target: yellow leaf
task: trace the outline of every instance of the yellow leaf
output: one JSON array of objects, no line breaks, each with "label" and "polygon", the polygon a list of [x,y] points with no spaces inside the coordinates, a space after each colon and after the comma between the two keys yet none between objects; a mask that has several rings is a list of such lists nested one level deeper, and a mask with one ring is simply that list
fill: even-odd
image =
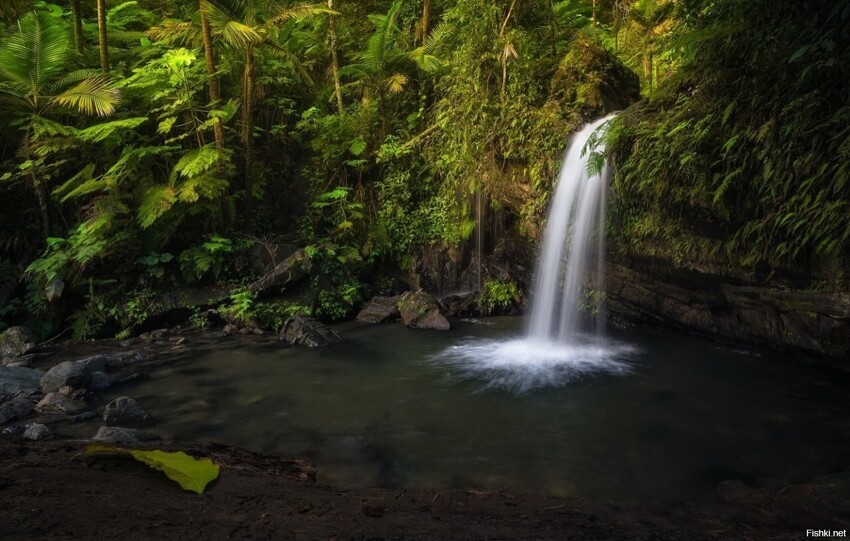
[{"label": "yellow leaf", "polygon": [[107,454],[112,455],[127,455],[153,468],[164,472],[167,477],[175,481],[185,490],[202,494],[208,484],[219,476],[220,467],[209,459],[197,459],[182,452],[167,452],[159,450],[135,450],[97,444],[91,444],[84,449],[83,454],[90,456]]}]

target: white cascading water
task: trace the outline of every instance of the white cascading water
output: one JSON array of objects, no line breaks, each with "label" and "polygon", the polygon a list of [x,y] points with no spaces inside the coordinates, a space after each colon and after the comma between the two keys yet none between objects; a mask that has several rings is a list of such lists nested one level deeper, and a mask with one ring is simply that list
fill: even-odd
[{"label": "white cascading water", "polygon": [[[592,286],[596,291],[604,291],[604,235],[608,166],[604,166],[600,174],[590,174],[588,170],[591,151],[586,147],[589,140],[613,115],[588,124],[576,134],[566,154],[548,216],[547,227],[543,236],[542,249],[538,262],[528,330],[529,339],[542,342],[553,341],[568,343],[574,341],[582,328],[582,308],[585,298],[585,286],[591,276],[594,278]],[[597,317],[595,330],[598,335],[604,331],[603,317]],[[604,152],[601,141],[592,151]]]},{"label": "white cascading water", "polygon": [[[633,352],[632,348],[614,343],[604,338],[604,315],[601,301],[595,317],[587,316],[587,286],[604,292],[604,232],[608,169],[607,163],[599,174],[588,174],[591,152],[587,143],[596,134],[597,140],[612,115],[588,124],[574,136],[565,157],[551,204],[536,273],[531,311],[526,336],[518,339],[500,340],[478,338],[464,341],[440,353],[435,359],[461,369],[462,375],[477,379],[484,378],[487,386],[522,393],[538,387],[562,385],[581,376],[594,373],[626,374],[630,367],[622,359]],[[600,142],[592,151],[604,151]]]}]

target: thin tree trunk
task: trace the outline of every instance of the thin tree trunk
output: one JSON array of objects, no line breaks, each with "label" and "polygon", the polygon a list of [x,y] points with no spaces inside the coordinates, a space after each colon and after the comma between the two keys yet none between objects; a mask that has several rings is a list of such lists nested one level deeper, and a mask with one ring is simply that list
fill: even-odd
[{"label": "thin tree trunk", "polygon": [[511,17],[513,13],[517,0],[512,0],[507,14],[501,26],[500,32],[500,36],[504,35],[506,28]]},{"label": "thin tree trunk", "polygon": [[422,14],[419,24],[417,25],[416,40],[423,43],[428,34],[430,23],[430,14],[431,0],[424,0]]},{"label": "thin tree trunk", "polygon": [[103,73],[108,73],[109,69],[109,62],[107,38],[106,13],[106,0],[97,0],[98,41],[99,39],[99,45],[101,69]]},{"label": "thin tree trunk", "polygon": [[249,221],[253,203],[253,123],[254,87],[254,56],[253,45],[248,45],[246,55],[246,60],[244,76],[242,135],[242,141],[245,153],[245,186],[246,194],[244,203],[246,212],[246,216]]},{"label": "thin tree trunk", "polygon": [[557,29],[554,10],[553,0],[549,0],[549,18],[550,24],[551,40],[552,50],[553,56],[557,56]]},{"label": "thin tree trunk", "polygon": [[[332,74],[334,82],[336,100],[340,115],[344,114],[344,108],[339,71],[339,67],[337,45],[336,18],[332,16],[329,22],[330,36],[330,42],[332,66]],[[327,5],[329,9],[333,9],[333,0],[327,0]]]},{"label": "thin tree trunk", "polygon": [[71,8],[73,19],[75,49],[77,54],[82,55],[84,51],[83,31],[82,22],[82,16],[80,4],[80,0],[71,0]]},{"label": "thin tree trunk", "polygon": [[[210,102],[217,107],[221,99],[220,90],[220,82],[217,73],[216,62],[210,30],[207,14],[207,8],[205,0],[199,0],[199,7],[206,69],[208,76],[208,85]],[[220,118],[217,118],[213,126],[216,149],[220,158],[225,148],[224,139],[223,126]],[[223,171],[224,165],[219,158],[219,172]]]},{"label": "thin tree trunk", "polygon": [[592,0],[592,22],[593,26],[597,26],[597,0]]},{"label": "thin tree trunk", "polygon": [[[45,239],[50,238],[52,229],[48,205],[49,197],[44,187],[39,181],[36,174],[35,167],[31,166],[29,169],[31,183],[38,200],[43,232]],[[25,133],[23,140],[22,148],[27,161],[32,161],[30,142],[30,135],[31,125]]]}]

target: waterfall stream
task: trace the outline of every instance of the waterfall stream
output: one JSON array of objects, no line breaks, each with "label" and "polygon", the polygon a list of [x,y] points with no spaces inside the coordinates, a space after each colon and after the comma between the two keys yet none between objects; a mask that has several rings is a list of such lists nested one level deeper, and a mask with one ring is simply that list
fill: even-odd
[{"label": "waterfall stream", "polygon": [[635,351],[631,347],[604,338],[604,303],[601,296],[604,291],[604,242],[606,197],[609,172],[607,163],[597,172],[591,165],[595,154],[605,150],[599,138],[614,114],[585,125],[573,138],[565,156],[551,203],[536,270],[531,310],[525,337],[509,340],[492,340],[470,339],[450,347],[435,357],[436,361],[451,364],[470,377],[485,379],[487,387],[497,387],[521,393],[540,386],[558,386],[590,373],[626,374],[631,370],[623,359]]}]

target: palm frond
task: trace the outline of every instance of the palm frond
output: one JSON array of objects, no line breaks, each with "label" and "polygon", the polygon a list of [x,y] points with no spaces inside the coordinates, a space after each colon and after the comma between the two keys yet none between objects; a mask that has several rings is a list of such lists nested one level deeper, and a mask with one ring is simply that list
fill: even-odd
[{"label": "palm frond", "polygon": [[114,112],[115,106],[119,100],[119,92],[110,79],[105,77],[94,77],[80,82],[75,86],[52,98],[51,101],[56,104],[77,109],[84,114],[102,116],[107,116]]},{"label": "palm frond", "polygon": [[29,96],[30,87],[28,85],[14,81],[8,81],[4,82],[0,82],[0,94],[5,94],[5,95],[24,100]]},{"label": "palm frond", "polygon": [[432,73],[437,71],[442,68],[444,64],[440,57],[440,55],[446,52],[453,37],[453,31],[452,27],[441,22],[426,37],[421,45],[409,53],[410,58],[422,69],[427,72]]},{"label": "palm frond", "polygon": [[396,73],[387,78],[385,82],[387,88],[390,93],[395,94],[401,93],[408,81],[408,77],[405,75],[400,73]]},{"label": "palm frond", "polygon": [[288,7],[273,14],[265,21],[264,26],[269,26],[278,25],[291,20],[298,21],[302,21],[317,15],[323,14],[335,16],[340,14],[338,12],[320,4],[305,4]]},{"label": "palm frond", "polygon": [[181,45],[196,48],[200,46],[202,42],[200,29],[197,24],[190,22],[171,20],[167,20],[160,25],[149,28],[145,33],[151,40],[163,43],[167,45]]},{"label": "palm frond", "polygon": [[58,78],[45,85],[43,92],[48,95],[54,95],[74,83],[87,79],[100,76],[101,72],[95,69],[81,69],[73,71]]},{"label": "palm frond", "polygon": [[270,41],[265,44],[269,47],[266,49],[279,58],[289,61],[295,68],[303,81],[308,85],[313,85],[313,80],[306,68],[296,55],[286,48]]},{"label": "palm frond", "polygon": [[39,94],[43,86],[64,70],[68,54],[68,34],[64,26],[56,19],[45,12],[33,12],[18,21],[17,30],[11,34],[0,47],[0,73],[2,77],[15,82],[28,85],[35,95]]},{"label": "palm frond", "polygon": [[229,2],[206,0],[204,4],[206,12],[211,28],[213,36],[223,40],[228,46],[243,50],[250,45],[256,45],[263,41],[262,35],[253,27],[242,22],[239,11]]}]

